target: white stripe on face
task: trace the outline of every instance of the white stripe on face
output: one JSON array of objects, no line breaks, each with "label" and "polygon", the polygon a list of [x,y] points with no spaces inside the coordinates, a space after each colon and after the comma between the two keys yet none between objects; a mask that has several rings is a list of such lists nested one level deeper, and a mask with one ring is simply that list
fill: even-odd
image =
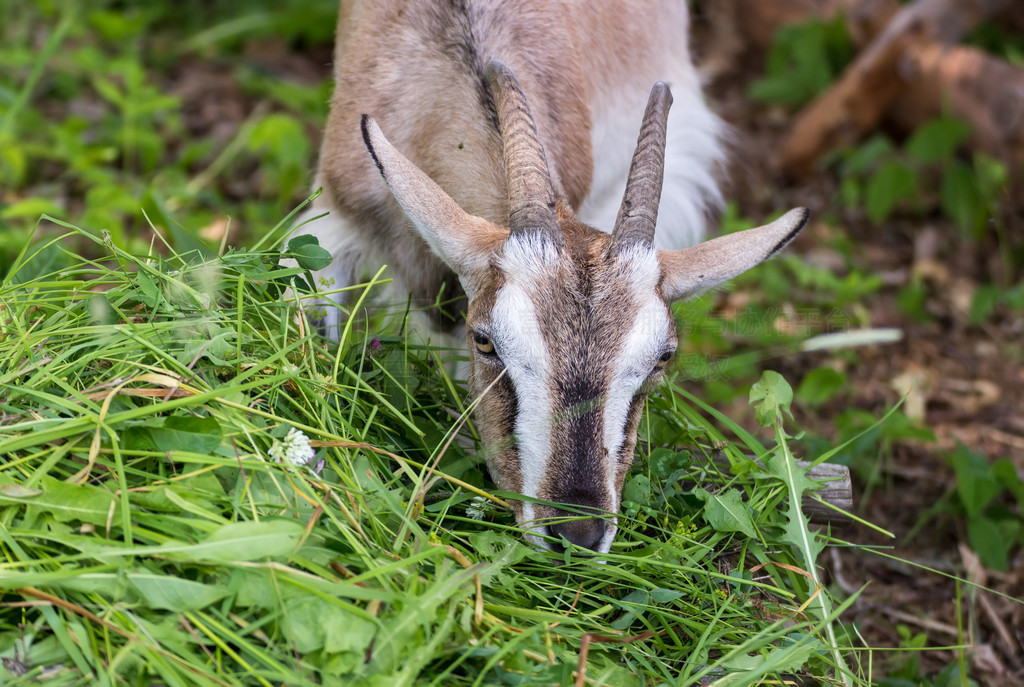
[{"label": "white stripe on face", "polygon": [[[507,280],[497,294],[491,315],[492,338],[497,352],[507,369],[517,396],[517,413],[515,428],[521,476],[521,494],[538,499],[541,484],[547,471],[551,450],[550,431],[551,405],[549,378],[551,369],[548,351],[542,335],[531,292],[539,283],[553,278],[552,271],[557,260],[557,252],[549,243],[535,236],[512,236],[505,242],[499,262]],[[535,519],[534,504],[524,501],[522,505],[523,522],[529,523]],[[526,537],[538,545],[545,545],[536,535]],[[535,525],[531,530],[539,533],[543,528]]]},{"label": "white stripe on face", "polygon": [[[514,387],[518,404],[515,425],[522,494],[534,498],[550,498],[539,493],[552,467],[554,402],[552,375],[558,361],[553,361],[541,331],[536,300],[555,285],[558,255],[554,248],[540,238],[527,236],[509,238],[498,259],[506,280],[496,295],[490,318],[492,340]],[[613,513],[618,511],[620,498],[617,487],[618,454],[626,442],[626,425],[633,400],[657,363],[670,332],[671,321],[668,308],[656,292],[661,267],[654,249],[636,245],[619,256],[606,293],[594,293],[594,307],[621,307],[623,288],[629,293],[626,300],[636,308],[633,319],[602,318],[609,326],[628,327],[627,333],[609,332],[608,344],[619,348],[608,372],[610,383],[603,401],[601,447],[606,458],[600,475],[593,476],[604,489]],[[538,516],[534,503],[522,502],[521,521],[530,528],[525,538],[540,546],[547,546],[540,536],[546,528],[533,522]],[[617,521],[613,519],[597,549],[607,553],[615,536]],[[615,313],[619,318],[628,317],[630,313]]]},{"label": "white stripe on face", "polygon": [[616,483],[616,465],[619,453],[626,440],[625,432],[628,413],[634,397],[651,373],[662,353],[671,325],[668,307],[657,294],[656,289],[660,274],[660,267],[654,250],[640,246],[635,246],[620,256],[632,291],[633,300],[638,306],[632,325],[613,364],[612,379],[605,405],[603,426],[605,447],[608,451],[607,486],[614,512],[618,512],[620,495]]}]

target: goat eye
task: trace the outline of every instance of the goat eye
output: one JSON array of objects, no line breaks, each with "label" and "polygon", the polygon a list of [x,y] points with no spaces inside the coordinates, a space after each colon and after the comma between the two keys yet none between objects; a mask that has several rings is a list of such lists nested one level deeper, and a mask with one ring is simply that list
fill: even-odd
[{"label": "goat eye", "polygon": [[478,332],[474,332],[473,337],[476,348],[481,353],[486,354],[490,354],[494,352],[494,345],[490,338],[483,334]]},{"label": "goat eye", "polygon": [[656,368],[664,368],[671,360],[673,356],[674,352],[670,350],[664,352],[660,357],[656,364]]}]

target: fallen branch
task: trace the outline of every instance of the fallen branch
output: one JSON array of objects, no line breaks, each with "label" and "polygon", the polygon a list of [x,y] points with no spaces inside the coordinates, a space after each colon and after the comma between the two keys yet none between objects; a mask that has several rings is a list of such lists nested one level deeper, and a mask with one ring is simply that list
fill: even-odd
[{"label": "fallen branch", "polygon": [[908,87],[896,97],[886,117],[903,129],[911,130],[927,119],[946,112],[968,124],[972,131],[971,145],[991,155],[1019,161],[1024,159],[1024,70],[975,48],[961,46],[946,49],[935,42],[912,48],[903,58],[901,71],[909,72]]},{"label": "fallen branch", "polygon": [[[736,0],[729,3],[728,11],[734,26],[743,37],[746,44],[762,52],[768,50],[773,44],[777,30],[784,26],[801,23],[812,17],[830,18],[851,0]],[[717,0],[713,5],[718,6]]]},{"label": "fallen branch", "polygon": [[[792,178],[806,178],[819,155],[836,147],[855,143],[894,107],[905,106],[910,127],[940,112],[948,100],[953,114],[971,123],[986,148],[1005,152],[1007,141],[1017,136],[1020,98],[1012,93],[1008,117],[1004,115],[998,87],[985,90],[984,106],[991,110],[983,114],[973,101],[981,91],[964,77],[978,69],[995,69],[996,60],[971,49],[957,49],[954,59],[943,57],[951,51],[942,46],[957,40],[977,24],[1008,6],[1010,0],[918,0],[900,10],[894,0],[842,0],[841,6],[849,18],[852,34],[861,40],[871,41],[833,87],[805,108],[796,119],[778,154],[779,167]],[[1019,70],[1003,62],[998,70],[1001,79]],[[920,119],[909,120],[912,112]]]},{"label": "fallen branch", "polygon": [[791,178],[802,179],[811,173],[815,160],[824,152],[841,146],[854,144],[868,130],[873,129],[904,86],[897,64],[900,57],[913,42],[921,39],[921,27],[916,24],[912,24],[871,45],[848,69],[833,87],[806,107],[796,118],[778,153],[778,163],[781,170]]},{"label": "fallen branch", "polygon": [[[822,488],[806,494],[802,501],[802,507],[805,513],[814,524],[837,526],[852,524],[850,518],[841,511],[853,512],[853,489],[849,468],[839,464],[821,463],[808,469],[807,474],[808,479],[824,483]],[[711,460],[719,471],[728,474],[731,467],[731,461],[725,454],[716,451],[712,455]],[[452,497],[455,492],[444,490],[434,490],[425,496],[425,503],[436,503]],[[797,460],[797,465],[802,468],[808,468],[809,463]],[[697,486],[696,482],[684,481],[683,485]],[[763,468],[761,462],[751,457]]]}]

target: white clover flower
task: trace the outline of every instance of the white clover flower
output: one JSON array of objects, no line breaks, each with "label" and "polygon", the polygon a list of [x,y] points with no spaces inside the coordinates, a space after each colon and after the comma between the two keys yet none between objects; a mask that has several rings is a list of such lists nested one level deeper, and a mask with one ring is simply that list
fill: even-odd
[{"label": "white clover flower", "polygon": [[491,510],[489,499],[479,496],[474,496],[470,500],[465,508],[465,513],[467,517],[476,520],[483,520]]},{"label": "white clover flower", "polygon": [[310,444],[309,438],[301,431],[291,428],[283,441],[275,441],[268,453],[270,458],[283,463],[294,466],[302,466],[308,464],[314,457],[315,451]]}]

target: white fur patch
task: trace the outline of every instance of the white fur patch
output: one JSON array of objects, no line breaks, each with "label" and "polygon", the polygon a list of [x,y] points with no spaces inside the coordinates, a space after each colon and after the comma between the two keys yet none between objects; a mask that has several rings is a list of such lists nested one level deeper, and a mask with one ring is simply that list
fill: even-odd
[{"label": "white fur patch", "polygon": [[[521,493],[532,498],[538,498],[541,483],[547,471],[551,450],[550,440],[552,403],[549,392],[550,363],[548,351],[542,336],[534,304],[531,295],[536,285],[552,278],[552,270],[557,259],[557,252],[550,243],[535,235],[512,237],[504,243],[499,262],[507,281],[498,292],[491,313],[491,334],[497,353],[505,364],[516,392],[518,408],[515,427],[522,482]],[[529,523],[535,519],[534,504],[523,501],[523,521]],[[528,536],[535,543],[544,545],[536,535]],[[540,526],[532,526],[531,531],[538,533],[543,530]]]},{"label": "white fur patch", "polygon": [[[542,336],[534,299],[539,290],[555,278],[557,253],[551,245],[536,235],[507,240],[498,260],[507,280],[497,294],[491,314],[491,337],[515,388],[518,406],[515,424],[522,483],[521,493],[537,499],[550,463],[553,402],[551,395],[551,356]],[[639,304],[635,316],[621,325],[629,328],[619,353],[613,362],[612,380],[603,412],[603,442],[610,463],[605,466],[605,483],[613,511],[618,511],[619,499],[615,482],[617,456],[625,441],[625,427],[630,405],[662,354],[671,323],[668,308],[656,293],[661,268],[655,250],[636,244],[619,255],[615,284],[630,284],[632,302]],[[523,502],[522,519],[529,529],[526,538],[538,546],[547,546],[540,536],[545,529],[535,524],[536,510],[532,503]],[[598,547],[599,552],[609,551],[617,529],[617,519],[612,519]],[[595,298],[599,303],[604,294],[596,293]]]},{"label": "white fur patch", "polygon": [[[706,210],[721,207],[722,198],[715,176],[725,157],[722,144],[725,127],[719,118],[711,112],[705,103],[692,67],[687,67],[691,73],[670,83],[674,100],[668,119],[664,182],[655,237],[656,248],[679,249],[698,244],[706,234]],[[622,199],[637,138],[624,132],[639,132],[648,93],[635,88],[628,88],[608,99],[604,109],[595,106],[591,138],[594,161],[594,174],[590,190],[578,213],[581,220],[603,231],[612,230]]]},{"label": "white fur patch", "polygon": [[660,272],[656,251],[642,246],[633,246],[620,257],[622,268],[627,275],[633,290],[633,299],[639,306],[619,353],[613,364],[613,374],[604,410],[604,443],[611,464],[607,477],[607,488],[617,512],[619,506],[614,467],[620,450],[625,442],[625,425],[632,400],[652,371],[663,352],[671,323],[668,307],[655,291]]}]

